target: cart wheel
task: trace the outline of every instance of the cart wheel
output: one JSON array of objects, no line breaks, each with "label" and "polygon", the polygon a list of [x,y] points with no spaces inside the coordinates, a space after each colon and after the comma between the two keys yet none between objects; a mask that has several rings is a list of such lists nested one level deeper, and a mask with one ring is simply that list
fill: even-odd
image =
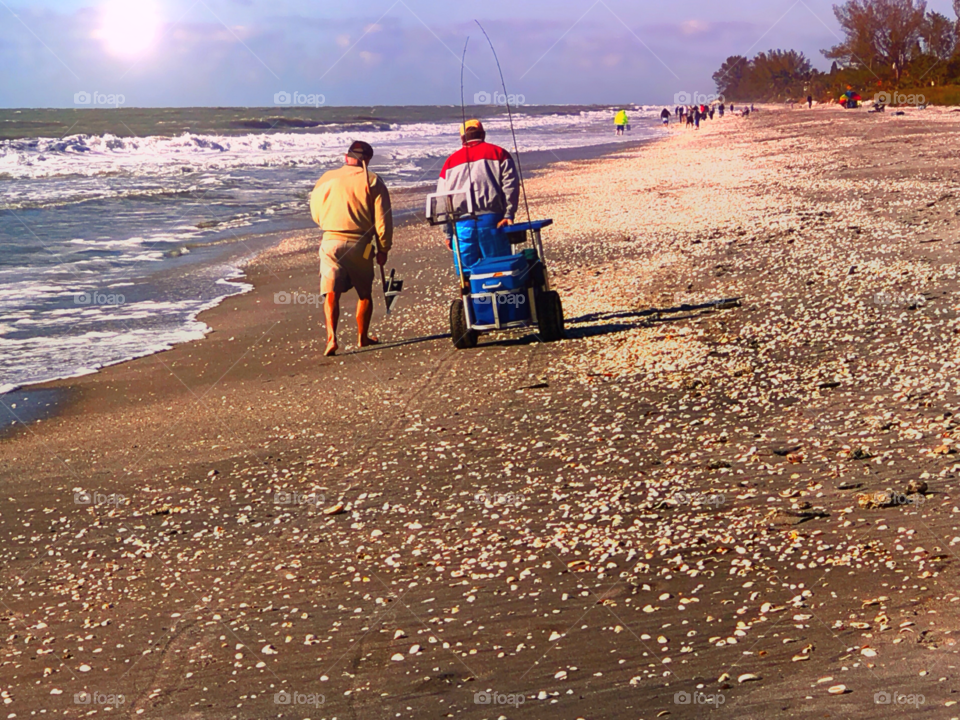
[{"label": "cart wheel", "polygon": [[456,300],[451,304],[450,313],[451,334],[454,346],[458,349],[468,349],[476,347],[478,342],[478,335],[476,331],[468,329],[468,325],[463,302],[462,300]]},{"label": "cart wheel", "polygon": [[553,342],[565,338],[564,319],[562,305],[559,293],[552,291],[540,292],[537,299],[537,311],[540,336],[544,342]]}]

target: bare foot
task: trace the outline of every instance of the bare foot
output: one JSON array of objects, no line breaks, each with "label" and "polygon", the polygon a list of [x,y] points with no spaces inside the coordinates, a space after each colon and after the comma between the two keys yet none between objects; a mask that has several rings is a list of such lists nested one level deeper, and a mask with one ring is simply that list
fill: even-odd
[{"label": "bare foot", "polygon": [[327,357],[335,356],[338,349],[338,345],[336,339],[332,339],[328,341],[324,356]]},{"label": "bare foot", "polygon": [[368,336],[370,337],[360,339],[358,344],[361,348],[380,344],[379,338],[372,336]]}]

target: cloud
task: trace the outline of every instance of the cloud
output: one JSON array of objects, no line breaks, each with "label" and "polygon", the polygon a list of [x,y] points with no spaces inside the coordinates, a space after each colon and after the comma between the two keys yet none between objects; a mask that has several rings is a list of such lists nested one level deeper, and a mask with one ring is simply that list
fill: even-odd
[{"label": "cloud", "polygon": [[[460,55],[465,37],[471,36],[465,76],[467,94],[500,86],[499,75],[485,41],[473,22],[431,23],[428,29],[401,4],[385,17],[347,17],[344,9],[335,17],[304,16],[300,6],[277,4],[286,14],[274,14],[262,3],[240,14],[217,11],[229,28],[198,4],[179,23],[164,25],[153,51],[133,63],[109,56],[93,36],[99,16],[92,8],[68,13],[28,8],[16,10],[25,24],[43,40],[43,44],[16,22],[0,22],[0,66],[14,69],[0,74],[0,104],[10,107],[72,106],[73,95],[83,89],[124,94],[130,106],[270,105],[277,91],[298,89],[324,94],[330,105],[411,104],[448,104],[459,99]],[[656,102],[684,87],[712,88],[711,75],[728,55],[747,51],[768,28],[751,13],[725,20],[687,19],[643,25],[620,20],[599,4],[572,28],[579,15],[483,21],[498,50],[510,92],[525,94],[528,103]],[[832,40],[816,35],[818,22],[795,28],[802,12],[778,29],[808,34],[803,39],[826,47]],[[780,43],[773,32],[764,42],[773,47]]]},{"label": "cloud", "polygon": [[688,20],[680,23],[680,29],[681,33],[688,36],[693,35],[704,34],[710,31],[710,25],[706,22],[693,19],[695,20]]}]

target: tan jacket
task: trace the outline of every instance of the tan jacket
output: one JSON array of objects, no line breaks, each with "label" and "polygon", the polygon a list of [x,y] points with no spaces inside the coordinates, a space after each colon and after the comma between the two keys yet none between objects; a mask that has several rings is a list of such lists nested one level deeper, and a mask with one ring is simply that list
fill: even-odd
[{"label": "tan jacket", "polygon": [[342,239],[371,241],[373,237],[371,231],[375,230],[381,251],[388,251],[392,248],[393,224],[389,193],[385,184],[374,172],[364,171],[363,167],[345,165],[340,168],[325,173],[316,184],[310,198],[311,216],[326,234],[333,234]]}]

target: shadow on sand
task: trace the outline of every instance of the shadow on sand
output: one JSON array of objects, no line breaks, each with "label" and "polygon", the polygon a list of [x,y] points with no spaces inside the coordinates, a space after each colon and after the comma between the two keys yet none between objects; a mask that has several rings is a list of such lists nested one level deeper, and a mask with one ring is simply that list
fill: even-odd
[{"label": "shadow on sand", "polygon": [[[613,334],[656,323],[671,323],[696,318],[706,312],[735,308],[741,305],[739,298],[728,298],[695,305],[685,304],[676,307],[660,309],[654,308],[643,310],[606,313],[593,313],[566,319],[566,340],[579,340]],[[541,342],[535,331],[530,333],[511,337],[497,337],[488,334],[478,347],[493,346],[514,346],[531,344]],[[449,338],[449,334],[437,334],[391,343],[386,343],[341,354],[341,356],[373,352]],[[627,322],[635,319],[639,322]]]}]

